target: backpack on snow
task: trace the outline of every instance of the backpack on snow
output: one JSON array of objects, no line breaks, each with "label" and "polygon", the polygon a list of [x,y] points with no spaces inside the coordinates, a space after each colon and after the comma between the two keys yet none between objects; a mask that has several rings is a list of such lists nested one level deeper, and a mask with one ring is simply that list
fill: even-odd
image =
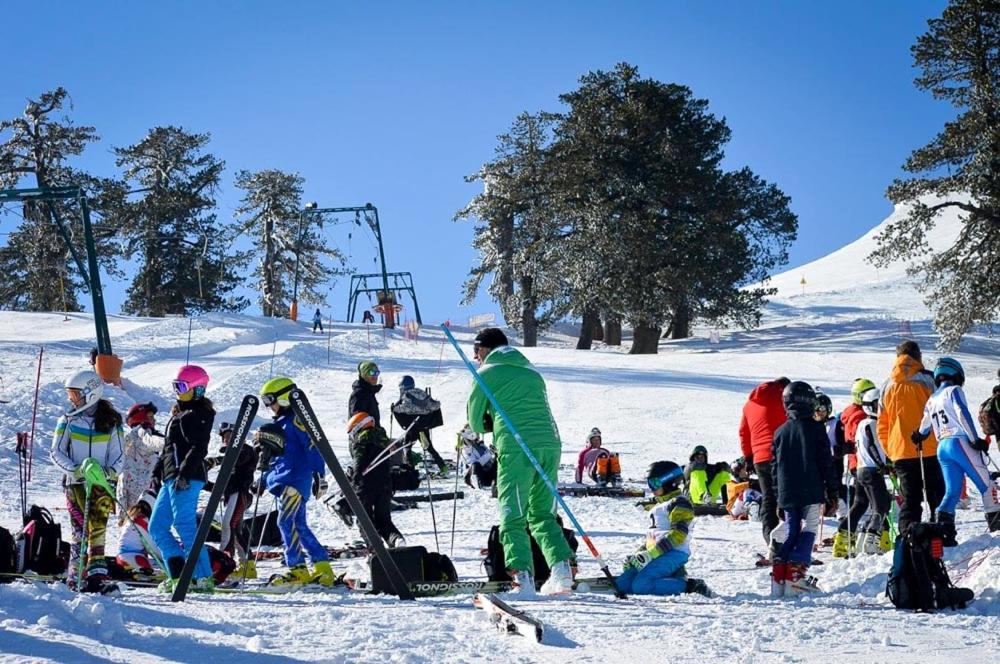
[{"label": "backpack on snow", "polygon": [[978,417],[980,425],[985,435],[994,436],[1000,435],[1000,387],[994,389],[994,393],[981,404],[979,408]]},{"label": "backpack on snow", "polygon": [[52,515],[47,509],[33,504],[24,518],[25,525],[17,537],[17,572],[30,570],[43,575],[57,574],[65,572],[68,565],[68,556],[64,557],[64,548],[61,536],[61,526],[54,522]]},{"label": "backpack on snow", "polygon": [[421,484],[420,475],[414,466],[407,464],[401,464],[391,467],[390,474],[391,485],[393,491],[402,491],[419,489]]},{"label": "backpack on snow", "polygon": [[[491,529],[488,537],[486,555],[483,565],[490,581],[508,581],[512,580],[507,571],[503,549],[500,537],[500,525],[495,525]],[[534,580],[538,583],[542,583],[547,580],[550,574],[550,569],[538,544],[528,532],[531,547],[534,571]],[[563,534],[574,555],[579,546],[573,530],[562,528]],[[562,527],[562,520],[557,515],[557,521]],[[571,558],[571,565],[575,565],[575,561]]]},{"label": "backpack on snow", "polygon": [[0,527],[0,583],[8,583],[13,581],[15,577],[11,575],[18,573],[18,558],[17,545],[14,536],[6,528]]},{"label": "backpack on snow", "polygon": [[886,587],[886,594],[897,608],[925,612],[947,608],[964,608],[975,596],[971,589],[957,587],[952,584],[942,559],[942,525],[933,523],[919,523],[911,526],[906,533],[898,536],[895,545],[892,565]]},{"label": "backpack on snow", "polygon": [[[454,582],[459,579],[452,561],[445,555],[428,551],[422,546],[407,546],[387,549],[387,552],[396,564],[405,582],[409,583],[420,582]],[[371,588],[374,593],[393,593],[392,585],[376,555],[370,558]]]}]

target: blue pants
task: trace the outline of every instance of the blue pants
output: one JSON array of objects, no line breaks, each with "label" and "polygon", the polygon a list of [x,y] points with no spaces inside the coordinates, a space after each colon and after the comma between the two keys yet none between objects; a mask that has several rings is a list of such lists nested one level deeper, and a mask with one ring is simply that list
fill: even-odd
[{"label": "blue pants", "polygon": [[685,564],[689,558],[689,554],[683,551],[673,550],[655,558],[640,570],[632,569],[625,570],[616,580],[616,584],[621,591],[625,593],[652,595],[676,595],[684,592],[686,585],[686,580],[683,576],[675,576]]},{"label": "blue pants", "polygon": [[[162,553],[165,561],[177,557],[185,558],[185,550],[190,548],[194,541],[198,525],[197,518],[197,508],[199,493],[204,485],[203,481],[190,481],[188,488],[176,492],[174,479],[165,480],[159,493],[150,518],[148,532]],[[212,570],[207,551],[204,545],[200,551],[193,576],[195,579],[212,576]]]},{"label": "blue pants", "polygon": [[939,442],[937,454],[945,482],[945,494],[938,508],[939,511],[954,514],[961,493],[964,476],[968,476],[982,496],[985,512],[992,512],[1000,509],[997,503],[996,487],[991,479],[982,454],[972,448],[963,437],[948,437]]},{"label": "blue pants", "polygon": [[784,508],[785,518],[784,529],[782,534],[782,525],[778,525],[771,534],[775,542],[781,541],[781,545],[774,557],[778,561],[810,564],[820,517],[820,504],[814,504],[802,507]]},{"label": "blue pants", "polygon": [[289,567],[303,564],[307,554],[311,563],[328,560],[328,553],[309,528],[306,521],[306,507],[307,501],[297,490],[290,486],[285,486],[279,498],[278,524],[285,550],[285,564]]}]

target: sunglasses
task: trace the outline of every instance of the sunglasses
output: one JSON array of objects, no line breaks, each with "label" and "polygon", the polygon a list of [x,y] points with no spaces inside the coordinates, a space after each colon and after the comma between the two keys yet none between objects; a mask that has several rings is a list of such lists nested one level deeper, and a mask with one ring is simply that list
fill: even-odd
[{"label": "sunglasses", "polygon": [[660,477],[649,478],[647,481],[649,488],[654,491],[660,488],[664,485],[683,476],[683,468],[678,468]]}]

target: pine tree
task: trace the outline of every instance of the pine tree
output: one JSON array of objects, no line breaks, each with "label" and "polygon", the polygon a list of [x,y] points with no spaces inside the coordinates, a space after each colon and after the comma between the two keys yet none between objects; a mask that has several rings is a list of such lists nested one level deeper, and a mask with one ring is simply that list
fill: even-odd
[{"label": "pine tree", "polygon": [[341,252],[328,244],[322,233],[323,218],[316,214],[302,214],[302,187],[305,180],[297,174],[272,169],[255,172],[239,171],[235,185],[246,193],[235,213],[238,220],[237,230],[259,239],[252,254],[257,258],[257,266],[253,274],[260,294],[259,302],[264,316],[282,316],[288,311],[293,292],[293,282],[297,253],[299,265],[299,292],[303,300],[319,305],[327,302],[320,288],[337,276],[345,273],[345,261]]},{"label": "pine tree", "polygon": [[[99,138],[93,126],[77,126],[65,115],[60,115],[68,101],[68,92],[60,87],[28,102],[21,117],[0,121],[0,136],[9,131],[7,139],[0,145],[0,188],[78,186],[89,196],[93,222],[102,221],[104,227],[95,232],[98,256],[105,271],[118,276],[116,245],[112,243],[115,227],[111,211],[122,194],[120,183],[96,177],[71,167],[67,162],[71,157],[80,155],[88,145]],[[0,249],[0,270],[4,275],[0,288],[0,307],[32,311],[81,310],[78,294],[83,282],[55,220],[62,221],[80,255],[85,256],[79,205],[74,202],[25,202],[15,214],[21,218],[19,226],[9,237],[7,246]]]},{"label": "pine tree", "polygon": [[565,280],[558,270],[561,257],[559,241],[566,232],[554,200],[559,193],[553,186],[548,148],[555,117],[544,113],[536,114],[522,113],[516,119],[508,133],[499,136],[496,157],[466,181],[482,181],[485,189],[459,212],[455,219],[477,219],[473,246],[480,252],[480,262],[471,272],[465,285],[463,303],[468,304],[474,299],[485,276],[494,274],[488,291],[499,304],[506,322],[522,332],[524,346],[536,346],[538,332],[547,328],[567,311],[568,294]]},{"label": "pine tree", "polygon": [[[922,278],[920,286],[932,311],[941,349],[955,349],[964,334],[976,323],[989,324],[1000,315],[1000,127],[1000,0],[952,0],[939,18],[928,21],[929,28],[911,49],[915,64],[922,72],[915,80],[916,87],[952,104],[960,113],[929,143],[911,153],[903,168],[916,177],[895,180],[886,193],[895,204],[907,203],[907,215],[891,225],[877,238],[879,246],[871,258],[876,265],[885,266],[897,260],[918,259],[909,272]],[[952,247],[930,247],[925,234],[936,224],[939,213],[950,208],[961,210],[962,230]]]},{"label": "pine tree", "polygon": [[128,257],[139,256],[139,268],[128,290],[122,311],[146,316],[183,315],[208,311],[237,311],[248,306],[247,299],[231,295],[241,280],[239,272],[246,262],[246,255],[230,249],[235,230],[219,222],[212,211],[216,206],[215,197],[225,163],[205,151],[210,139],[209,134],[194,134],[176,126],[154,127],[136,144],[115,150],[118,166],[123,167],[126,181],[143,195],[124,204],[122,234],[129,242]]}]

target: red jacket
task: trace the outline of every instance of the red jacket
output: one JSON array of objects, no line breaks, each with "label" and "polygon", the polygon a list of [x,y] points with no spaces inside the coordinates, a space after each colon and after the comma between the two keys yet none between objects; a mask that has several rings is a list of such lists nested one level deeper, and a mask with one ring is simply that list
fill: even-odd
[{"label": "red jacket", "polygon": [[774,432],[787,420],[782,398],[783,388],[781,383],[771,381],[760,385],[752,391],[747,402],[744,406],[739,431],[740,442],[743,455],[755,463],[769,461],[773,458],[772,448]]},{"label": "red jacket", "polygon": [[[845,439],[849,445],[853,446],[855,443],[856,430],[860,423],[868,417],[860,405],[852,403],[845,408],[842,412],[840,418],[844,428]],[[854,470],[857,465],[857,459],[856,454],[847,454],[849,470]]]}]

